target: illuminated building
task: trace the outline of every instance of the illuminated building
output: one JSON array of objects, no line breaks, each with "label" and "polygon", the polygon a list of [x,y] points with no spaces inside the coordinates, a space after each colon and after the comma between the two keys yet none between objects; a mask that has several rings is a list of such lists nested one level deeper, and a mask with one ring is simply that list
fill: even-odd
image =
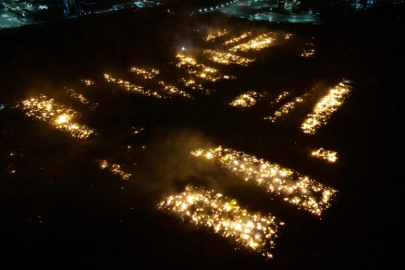
[{"label": "illuminated building", "polygon": [[[18,0],[2,0],[0,6],[0,29],[3,28],[8,28],[19,27],[24,25],[44,22],[62,17],[74,17],[79,16],[81,12],[79,0],[58,0],[50,1],[32,0],[28,1]],[[2,5],[5,9],[1,9]]]}]

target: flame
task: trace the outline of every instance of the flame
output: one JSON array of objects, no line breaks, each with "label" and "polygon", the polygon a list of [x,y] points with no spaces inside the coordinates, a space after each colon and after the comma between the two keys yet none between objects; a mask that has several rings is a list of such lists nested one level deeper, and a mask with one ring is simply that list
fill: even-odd
[{"label": "flame", "polygon": [[195,59],[181,54],[179,54],[176,56],[178,59],[178,63],[175,65],[179,68],[183,68],[190,74],[192,74],[203,79],[208,80],[213,82],[218,80],[221,79],[233,79],[237,78],[232,76],[226,75],[221,75],[218,70],[212,67],[207,66],[203,64],[198,64]]},{"label": "flame", "polygon": [[128,81],[123,81],[125,80],[115,78],[110,75],[111,74],[104,73],[104,78],[110,83],[114,83],[120,86],[128,91],[136,92],[147,96],[150,96],[158,98],[162,98],[163,96],[157,93],[156,91],[146,90],[141,86],[134,85]]},{"label": "flame", "polygon": [[131,175],[132,174],[126,173],[121,169],[121,165],[115,164],[111,164],[111,165],[106,161],[108,160],[102,160],[100,163],[100,165],[101,169],[105,169],[108,168],[113,174],[117,174],[120,175],[123,180],[129,180],[129,179]]},{"label": "flame", "polygon": [[275,217],[269,214],[265,215],[258,213],[252,213],[237,204],[236,200],[226,197],[212,190],[211,191],[187,186],[184,192],[169,197],[158,204],[158,208],[171,213],[177,214],[182,220],[191,222],[197,226],[202,226],[210,228],[216,233],[227,238],[233,239],[237,245],[260,253],[267,258],[272,258],[272,254],[269,252],[275,245],[274,241],[277,236],[278,227],[285,223],[277,221]]},{"label": "flame", "polygon": [[54,99],[51,99],[44,95],[40,95],[38,98],[33,98],[22,101],[20,104],[17,104],[16,108],[21,106],[22,111],[28,116],[44,121],[50,124],[56,128],[69,133],[74,137],[82,139],[86,139],[93,134],[94,134],[94,130],[84,125],[79,124],[75,122],[76,118],[80,118],[80,114],[76,111],[63,105],[54,102]]},{"label": "flame", "polygon": [[226,41],[225,40],[224,46],[230,45],[231,44],[236,43],[243,39],[247,38],[248,36],[252,35],[252,32],[248,32],[244,33],[239,36]]},{"label": "flame", "polygon": [[205,158],[221,164],[221,166],[228,169],[234,173],[242,175],[247,182],[255,184],[266,189],[270,193],[283,196],[285,201],[304,209],[315,215],[321,215],[323,211],[330,207],[330,203],[334,195],[337,191],[305,176],[295,171],[250,155],[230,149],[224,148],[223,150],[221,146],[217,148],[205,149],[200,149],[190,152],[192,156]]},{"label": "flame", "polygon": [[205,50],[204,52],[208,57],[208,59],[214,62],[226,65],[233,64],[241,65],[243,66],[247,66],[255,60],[239,56],[234,54],[223,52],[221,52],[217,50]]},{"label": "flame", "polygon": [[249,108],[255,105],[257,102],[258,101],[265,97],[267,93],[258,93],[253,91],[249,91],[236,97],[230,104],[230,106],[242,108]]},{"label": "flame", "polygon": [[142,69],[143,68],[132,67],[130,70],[130,71],[139,75],[143,76],[144,79],[151,79],[155,77],[156,75],[160,74],[160,70],[152,68]]},{"label": "flame", "polygon": [[341,106],[346,98],[350,91],[349,86],[342,83],[339,83],[338,85],[329,90],[328,94],[323,97],[315,106],[312,113],[308,114],[308,115],[301,127],[304,133],[311,134],[315,134],[316,130],[323,125],[325,125],[332,114],[334,112]]},{"label": "flame", "polygon": [[327,161],[332,163],[336,162],[337,158],[337,152],[329,150],[326,150],[322,148],[319,148],[319,149],[312,151],[311,154],[314,157],[326,160]]},{"label": "flame", "polygon": [[224,30],[216,32],[216,33],[211,34],[207,35],[204,39],[206,42],[211,41],[213,41],[218,38],[229,34],[227,30],[225,28]]},{"label": "flame", "polygon": [[160,81],[159,84],[163,87],[164,91],[174,94],[177,94],[184,97],[191,99],[194,98],[191,95],[180,89],[176,87],[171,85],[167,85],[162,81]]},{"label": "flame", "polygon": [[[274,112],[273,116],[269,116],[264,118],[266,120],[271,120],[269,121],[274,122],[278,119],[286,115],[293,110],[294,110],[297,105],[305,101],[305,100],[308,96],[307,92],[306,94],[300,96],[295,98],[291,101],[287,103],[286,103],[282,106],[276,111]],[[283,98],[282,96],[281,99]]]},{"label": "flame", "polygon": [[230,51],[234,52],[241,51],[246,52],[252,50],[258,51],[268,47],[272,45],[275,39],[272,37],[270,37],[271,33],[266,33],[268,34],[263,34],[255,38],[248,41],[248,42],[237,45],[229,49]]}]

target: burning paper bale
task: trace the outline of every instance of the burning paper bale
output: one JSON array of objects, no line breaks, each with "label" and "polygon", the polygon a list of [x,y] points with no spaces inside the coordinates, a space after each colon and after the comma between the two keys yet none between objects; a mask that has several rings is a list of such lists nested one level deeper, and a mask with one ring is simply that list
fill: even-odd
[{"label": "burning paper bale", "polygon": [[290,169],[281,166],[245,153],[225,148],[219,147],[208,149],[199,149],[191,152],[192,156],[204,158],[220,164],[223,167],[228,169],[234,173],[242,176],[248,182],[264,188],[268,192],[285,197],[284,200],[315,215],[321,215],[323,211],[331,206],[331,201],[337,191]]},{"label": "burning paper bale", "polygon": [[252,91],[249,91],[236,97],[230,104],[230,106],[241,108],[249,108],[254,106],[257,102],[258,101],[264,98],[267,94],[268,93],[260,93]]},{"label": "burning paper bale", "polygon": [[280,225],[285,223],[277,221],[275,217],[269,214],[265,215],[248,211],[239,205],[235,199],[228,198],[212,190],[207,190],[195,188],[191,186],[187,186],[184,192],[176,195],[170,196],[165,200],[159,203],[158,207],[163,210],[178,215],[182,220],[190,222],[198,226],[202,226],[210,228],[216,233],[224,237],[233,239],[237,245],[260,253],[267,258],[271,258],[274,256],[270,253],[270,249],[274,248],[275,243],[274,241],[277,236],[277,232]]},{"label": "burning paper bale", "polygon": [[343,83],[339,83],[338,85],[329,90],[328,94],[323,97],[315,106],[312,113],[308,114],[308,115],[301,127],[304,133],[311,134],[315,134],[316,130],[323,125],[327,124],[327,121],[334,112],[342,105],[344,101],[347,97],[350,91],[349,87]]},{"label": "burning paper bale", "polygon": [[16,106],[16,108],[20,108],[27,116],[36,118],[45,122],[60,130],[70,133],[72,137],[83,139],[87,139],[89,137],[94,134],[94,130],[84,125],[76,123],[76,119],[80,118],[80,113],[72,109],[58,103],[44,95],[41,95],[37,98],[33,98],[25,100]]}]

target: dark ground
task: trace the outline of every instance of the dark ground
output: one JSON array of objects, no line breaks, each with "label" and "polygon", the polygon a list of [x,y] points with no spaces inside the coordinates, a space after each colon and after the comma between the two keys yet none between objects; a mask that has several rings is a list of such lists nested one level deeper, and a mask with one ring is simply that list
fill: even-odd
[{"label": "dark ground", "polygon": [[[397,220],[401,186],[399,180],[400,143],[397,129],[404,82],[402,63],[404,46],[399,25],[403,7],[352,14],[321,26],[277,24],[244,21],[212,14],[199,18],[182,18],[152,9],[129,13],[118,13],[63,21],[1,32],[0,85],[0,102],[6,103],[6,109],[0,112],[1,143],[0,156],[0,247],[1,269],[153,269],[158,267],[184,269],[350,269],[356,267],[364,269],[381,264],[384,269],[391,269],[400,250],[393,245],[398,237],[393,226]],[[206,84],[217,91],[209,97],[195,93],[195,101],[178,98],[158,100],[126,92],[103,81],[101,74],[106,71],[131,80],[143,82],[126,72],[131,65],[146,65],[160,68],[170,82],[183,75],[169,64],[179,47],[199,48],[202,44],[194,28],[230,28],[237,32],[252,28],[281,30],[295,34],[291,41],[256,54],[258,60],[248,68],[231,66],[222,69],[237,76],[239,80]],[[278,238],[273,261],[267,262],[259,255],[234,248],[232,243],[204,229],[198,229],[175,218],[157,211],[156,204],[167,194],[183,188],[188,183],[202,184],[233,197],[253,211],[270,212],[287,224]],[[243,186],[238,178],[210,164],[200,164],[188,157],[189,150],[209,145],[220,145],[244,151],[297,170],[339,190],[337,202],[318,219],[262,192],[259,188]],[[270,113],[268,107],[261,106],[243,112],[227,105],[234,96],[247,90],[267,91],[269,101],[286,89],[298,95],[317,85],[319,89],[343,77],[353,80],[353,94],[316,136],[304,136],[298,128],[321,92],[280,123],[271,124],[260,119]],[[83,122],[98,130],[98,135],[86,141],[81,141],[25,116],[13,107],[18,101],[43,92],[84,113]],[[127,182],[98,168],[97,161],[104,158],[125,165],[125,169],[133,175]],[[308,151],[312,146],[337,150],[340,159],[334,166],[309,158]],[[64,95],[63,86],[71,86],[100,104],[98,111],[92,111]],[[307,59],[297,57],[304,43],[315,36],[316,58]],[[80,78],[93,78],[97,84],[87,88],[79,82]],[[132,135],[133,128],[145,127],[139,136]]]}]

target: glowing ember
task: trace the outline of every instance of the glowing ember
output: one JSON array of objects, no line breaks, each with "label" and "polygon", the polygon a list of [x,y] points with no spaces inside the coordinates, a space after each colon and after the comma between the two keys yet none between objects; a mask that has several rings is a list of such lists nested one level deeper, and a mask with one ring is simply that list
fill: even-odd
[{"label": "glowing ember", "polygon": [[275,100],[270,103],[271,106],[275,106],[273,105],[277,104],[286,97],[290,94],[289,92],[285,91],[283,93],[278,96]]},{"label": "glowing ember", "polygon": [[245,43],[240,44],[233,47],[229,49],[229,50],[233,52],[242,51],[246,52],[252,50],[258,51],[271,46],[275,40],[273,37],[270,37],[271,33],[266,33],[268,34],[263,34]]},{"label": "glowing ember", "polygon": [[126,173],[121,169],[121,165],[116,164],[112,164],[110,165],[106,160],[102,160],[100,163],[100,165],[101,169],[105,169],[108,168],[113,174],[117,174],[120,175],[123,180],[129,180],[129,179],[131,175],[132,174]]},{"label": "glowing ember", "polygon": [[275,111],[273,116],[269,116],[264,118],[266,120],[271,120],[269,121],[274,122],[278,119],[286,115],[291,111],[294,110],[297,105],[298,104],[303,102],[308,95],[309,94],[304,94],[304,95],[294,98],[293,101],[291,101],[287,103],[282,106],[276,111]]},{"label": "glowing ember", "polygon": [[81,80],[85,85],[90,86],[95,84],[94,81],[93,81],[89,79],[83,79]]},{"label": "glowing ember", "polygon": [[303,51],[300,55],[302,57],[314,57],[315,55],[315,49],[307,49]]},{"label": "glowing ember", "polygon": [[304,209],[316,215],[320,215],[326,209],[330,207],[330,202],[337,191],[305,176],[301,175],[297,172],[280,166],[244,153],[230,149],[223,149],[219,147],[205,150],[201,149],[191,152],[191,155],[208,159],[221,164],[221,166],[230,170],[236,174],[240,174],[244,177],[245,181],[252,182],[265,189],[270,193],[283,196],[285,201]]},{"label": "glowing ember", "polygon": [[212,90],[204,88],[202,84],[198,84],[194,81],[196,80],[189,79],[191,80],[186,80],[185,78],[181,78],[180,80],[179,78],[179,82],[183,83],[185,86],[194,90],[198,90],[208,95],[212,92],[215,90]]},{"label": "glowing ember", "polygon": [[167,85],[162,81],[160,81],[159,84],[163,87],[164,91],[168,91],[167,92],[180,95],[184,97],[192,99],[193,97],[191,95],[176,87],[171,85]]},{"label": "glowing ember", "polygon": [[256,103],[267,95],[267,93],[260,93],[252,91],[249,91],[236,97],[230,104],[230,105],[234,107],[245,108],[249,108],[255,105]]},{"label": "glowing ember", "polygon": [[316,130],[321,126],[326,124],[329,118],[343,103],[350,91],[348,86],[340,82],[338,85],[329,90],[328,94],[321,99],[315,106],[312,113],[309,114],[304,122],[301,126],[301,128],[305,133],[310,134],[315,134]]},{"label": "glowing ember", "polygon": [[72,97],[79,100],[82,104],[88,104],[91,102],[89,101],[81,94],[76,93],[76,91],[72,89],[67,89],[66,92],[67,93]]},{"label": "glowing ember", "polygon": [[205,50],[204,52],[208,57],[208,59],[214,62],[226,65],[232,64],[236,64],[244,66],[247,66],[255,60],[228,53],[226,53],[215,50]]},{"label": "glowing ember", "polygon": [[197,63],[195,59],[179,54],[176,56],[178,59],[178,63],[175,65],[179,68],[183,68],[190,74],[194,74],[199,77],[203,79],[208,80],[213,82],[220,79],[235,79],[236,77],[225,75],[218,74],[218,70],[214,68],[200,64]]},{"label": "glowing ember", "polygon": [[152,68],[143,69],[135,67],[132,67],[130,70],[130,71],[139,75],[142,75],[144,79],[151,79],[155,77],[156,75],[160,74],[160,70]]},{"label": "glowing ember", "polygon": [[39,98],[33,98],[22,101],[20,104],[16,105],[16,108],[21,106],[22,111],[28,116],[44,121],[50,124],[56,128],[66,132],[70,133],[72,137],[83,139],[87,138],[94,133],[94,130],[84,125],[79,124],[74,121],[81,116],[77,111],[54,102],[54,99],[51,99],[44,95],[40,95]]},{"label": "glowing ember", "polygon": [[158,98],[162,98],[162,96],[155,91],[147,90],[146,90],[141,86],[134,85],[127,81],[125,81],[121,79],[117,79],[106,73],[104,73],[104,78],[110,83],[114,83],[120,86],[128,91],[136,92],[144,95],[151,96]]},{"label": "glowing ember", "polygon": [[224,36],[228,34],[228,32],[225,28],[223,31],[219,31],[215,33],[211,34],[210,34],[203,39],[207,42],[210,41],[213,41],[218,38]]},{"label": "glowing ember", "polygon": [[96,109],[99,105],[98,103],[91,103],[88,99],[84,97],[84,95],[78,93],[73,89],[67,89],[66,92],[68,94],[73,98],[78,99],[81,103],[86,105],[91,104],[91,108],[92,110]]},{"label": "glowing ember", "polygon": [[252,35],[252,32],[246,32],[239,36],[229,40],[224,43],[225,46],[236,43],[243,39],[247,38],[248,36]]},{"label": "glowing ember", "polygon": [[323,159],[329,162],[333,163],[338,159],[337,156],[337,152],[332,151],[330,150],[326,150],[322,148],[319,148],[319,149],[312,151],[311,154],[314,157],[321,159]]},{"label": "glowing ember", "polygon": [[134,131],[133,134],[138,134],[142,131],[144,131],[144,128],[137,128],[133,127]]},{"label": "glowing ember", "polygon": [[158,204],[159,209],[176,214],[184,221],[188,221],[198,226],[202,226],[210,228],[216,233],[224,237],[231,238],[240,246],[260,253],[267,258],[273,258],[272,254],[269,252],[275,245],[274,241],[277,236],[278,227],[285,223],[277,221],[275,217],[269,214],[265,215],[258,213],[252,213],[238,205],[237,201],[226,197],[212,190],[208,191],[187,186],[184,192],[170,197]]}]

